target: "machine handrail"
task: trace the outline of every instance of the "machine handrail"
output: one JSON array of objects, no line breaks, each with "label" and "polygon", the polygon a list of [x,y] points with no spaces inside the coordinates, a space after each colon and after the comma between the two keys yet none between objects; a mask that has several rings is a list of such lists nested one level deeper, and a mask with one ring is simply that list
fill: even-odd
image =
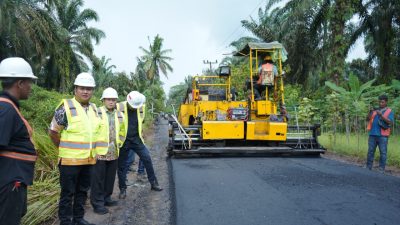
[{"label": "machine handrail", "polygon": [[[178,126],[181,133],[182,133],[187,137],[189,148],[187,149],[191,149],[192,145],[192,141],[191,138],[186,132],[183,127],[179,122],[175,115],[172,115],[173,120],[174,119]],[[182,140],[183,142],[185,141],[183,140]]]}]

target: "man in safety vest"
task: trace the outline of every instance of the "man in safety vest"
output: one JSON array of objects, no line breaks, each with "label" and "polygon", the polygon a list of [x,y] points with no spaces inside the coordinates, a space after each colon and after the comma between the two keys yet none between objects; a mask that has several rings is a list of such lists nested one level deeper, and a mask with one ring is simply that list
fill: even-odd
[{"label": "man in safety vest", "polygon": [[124,143],[121,149],[119,158],[118,167],[118,173],[120,193],[119,198],[123,200],[126,196],[126,178],[128,170],[129,169],[126,163],[128,156],[129,151],[132,150],[137,154],[144,165],[147,173],[148,179],[151,185],[151,190],[158,191],[162,191],[162,189],[159,185],[155,174],[151,158],[150,153],[147,148],[144,144],[142,132],[142,125],[144,120],[145,110],[145,96],[137,91],[131,91],[127,96],[127,102],[118,103],[118,109],[124,113],[124,122],[126,129],[126,138]]},{"label": "man in safety vest", "polygon": [[34,79],[38,79],[34,75],[31,67],[24,59],[16,57],[12,57],[3,60],[0,64],[0,78],[2,82],[3,92],[0,92],[0,224],[15,225],[20,224],[20,220],[25,214],[27,210],[27,185],[32,185],[34,172],[34,167],[37,156],[32,138],[32,129],[19,110],[19,100],[27,99],[31,92],[31,87]]},{"label": "man in safety vest", "polygon": [[87,193],[90,187],[92,170],[93,166],[96,162],[96,155],[99,154],[103,155],[107,153],[108,145],[107,134],[97,113],[97,109],[95,105],[89,102],[92,96],[95,85],[95,81],[90,73],[80,73],[76,78],[74,83],[75,87],[74,91],[75,95],[73,99],[64,99],[57,108],[51,123],[49,134],[53,142],[59,148],[59,160],[60,182],[61,189],[59,207],[59,219],[61,225],[73,224],[82,225],[90,224],[84,218],[84,207],[87,197]]},{"label": "man in safety vest", "polygon": [[256,83],[254,87],[254,92],[256,100],[260,100],[261,98],[261,93],[266,90],[266,87],[269,87],[269,91],[273,89],[271,88],[274,84],[275,77],[279,75],[278,74],[277,67],[272,63],[272,59],[270,55],[266,55],[268,56],[265,56],[264,61],[259,69],[259,78]]},{"label": "man in safety vest", "polygon": [[93,169],[93,174],[91,188],[90,200],[95,213],[100,214],[104,214],[108,213],[108,209],[104,206],[113,206],[117,205],[117,201],[113,201],[111,197],[113,190],[116,173],[118,165],[118,161],[119,149],[124,141],[125,137],[125,130],[123,121],[124,119],[122,113],[116,109],[116,105],[118,97],[117,91],[110,87],[103,91],[101,99],[105,105],[97,109],[104,127],[106,127],[109,146],[106,155],[97,155],[97,162]]},{"label": "man in safety vest", "polygon": [[377,146],[379,146],[380,155],[379,168],[380,172],[384,172],[386,163],[388,139],[390,135],[390,127],[394,120],[394,114],[391,109],[387,107],[388,96],[382,94],[379,98],[379,109],[371,110],[367,118],[368,124],[367,129],[369,132],[368,146],[367,163],[366,167],[371,170],[373,165],[375,151]]}]

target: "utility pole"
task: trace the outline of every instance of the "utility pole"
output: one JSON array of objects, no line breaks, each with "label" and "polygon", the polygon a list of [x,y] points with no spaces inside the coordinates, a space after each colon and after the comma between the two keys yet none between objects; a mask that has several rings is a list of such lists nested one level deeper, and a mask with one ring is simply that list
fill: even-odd
[{"label": "utility pole", "polygon": [[216,59],[215,62],[212,62],[208,60],[203,60],[204,65],[205,64],[209,64],[210,66],[210,74],[212,71],[212,64],[217,64],[218,63]]}]

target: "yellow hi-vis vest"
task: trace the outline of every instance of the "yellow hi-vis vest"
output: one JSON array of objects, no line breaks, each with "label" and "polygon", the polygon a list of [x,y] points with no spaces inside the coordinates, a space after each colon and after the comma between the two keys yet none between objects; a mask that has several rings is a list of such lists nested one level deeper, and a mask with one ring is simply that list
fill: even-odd
[{"label": "yellow hi-vis vest", "polygon": [[97,113],[97,109],[94,104],[90,103],[87,113],[79,102],[74,98],[71,99],[64,99],[60,104],[64,104],[66,114],[68,123],[68,127],[64,130],[61,133],[59,148],[59,157],[67,159],[77,159],[94,158],[97,154],[104,155],[107,153],[108,147],[108,142],[107,137],[102,130],[104,130],[100,119]]},{"label": "yellow hi-vis vest", "polygon": [[[143,144],[145,143],[144,140],[142,133],[142,126],[145,116],[145,105],[143,105],[143,106],[137,109],[138,132]],[[125,137],[127,136],[128,128],[128,113],[127,111],[128,109],[126,100],[125,102],[117,103],[117,110],[121,111],[124,115],[124,124],[126,129],[125,130]]]},{"label": "yellow hi-vis vest", "polygon": [[[117,157],[119,154],[119,150],[125,140],[126,132],[125,133],[124,117],[123,113],[118,110],[115,110],[114,116],[114,120],[115,126],[114,124],[116,135],[116,145]],[[107,139],[109,143],[109,133],[110,135],[109,121],[107,113],[107,109],[103,106],[98,108],[98,114],[102,120],[103,125],[105,128]]]}]

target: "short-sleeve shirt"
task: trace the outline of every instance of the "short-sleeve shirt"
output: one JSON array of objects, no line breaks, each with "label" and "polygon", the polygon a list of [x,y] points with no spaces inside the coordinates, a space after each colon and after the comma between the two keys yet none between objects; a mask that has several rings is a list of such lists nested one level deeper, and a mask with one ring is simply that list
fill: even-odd
[{"label": "short-sleeve shirt", "polygon": [[[374,136],[382,136],[381,133],[381,127],[379,125],[379,117],[377,114],[374,118],[371,129],[369,133],[369,135]],[[394,114],[392,110],[389,114],[388,118],[392,123],[394,120]],[[387,108],[386,110],[382,111],[382,115],[386,112]]]},{"label": "short-sleeve shirt", "polygon": [[[61,104],[56,110],[51,123],[49,129],[60,134],[63,130],[66,130],[68,126],[68,122],[66,113],[65,108],[63,104]],[[90,157],[88,160],[84,159],[73,159],[59,158],[61,165],[86,165],[86,164],[90,165],[95,164],[96,160],[95,159]],[[89,105],[82,105],[83,109],[87,112],[89,108]]]},{"label": "short-sleeve shirt", "polygon": [[[5,102],[0,102],[0,153],[3,151],[14,151],[25,154],[37,155],[36,154],[33,143],[30,140],[29,133],[24,123],[13,106]],[[34,162],[23,161],[4,157],[0,157],[0,188],[12,182],[18,181],[28,185],[32,185],[34,172]],[[6,92],[1,92],[0,97],[6,98],[10,100],[19,108],[18,100]]]}]

